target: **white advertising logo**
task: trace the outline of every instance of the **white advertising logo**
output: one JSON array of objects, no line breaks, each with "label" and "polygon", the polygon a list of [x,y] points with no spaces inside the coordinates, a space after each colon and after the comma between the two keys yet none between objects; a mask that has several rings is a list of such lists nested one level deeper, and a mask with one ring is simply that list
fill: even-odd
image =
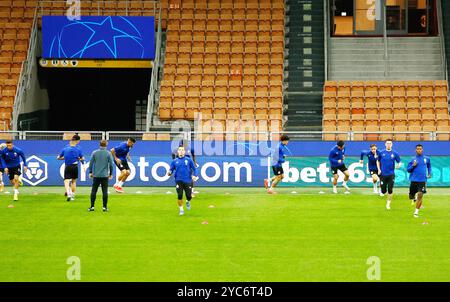
[{"label": "white advertising logo", "polygon": [[45,161],[34,155],[27,159],[28,165],[28,169],[26,173],[24,173],[23,180],[23,181],[32,186],[35,186],[44,181],[48,178],[48,165]]}]

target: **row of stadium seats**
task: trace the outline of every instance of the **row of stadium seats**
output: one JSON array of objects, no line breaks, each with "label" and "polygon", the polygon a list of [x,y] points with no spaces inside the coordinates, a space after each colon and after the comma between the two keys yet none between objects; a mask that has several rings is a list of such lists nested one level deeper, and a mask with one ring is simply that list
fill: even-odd
[{"label": "row of stadium seats", "polygon": [[191,19],[206,20],[268,20],[273,21],[280,20],[284,20],[284,1],[272,0],[273,1],[247,0],[230,0],[196,1],[192,0],[174,1],[168,1],[162,1],[162,9],[163,29],[167,29],[167,20]]},{"label": "row of stadium seats", "polygon": [[398,92],[421,91],[429,91],[436,92],[443,91],[448,92],[448,82],[444,80],[439,80],[435,81],[429,80],[420,81],[414,80],[408,81],[395,80],[391,81],[327,81],[324,86],[324,92],[348,92],[352,93],[357,91],[372,92]]},{"label": "row of stadium seats", "polygon": [[[399,140],[428,140],[433,139],[428,132],[450,131],[450,123],[448,107],[448,81],[353,81],[346,81],[336,82],[325,82],[323,102],[323,132],[343,132],[342,134],[326,133],[324,139],[333,140],[347,136],[347,132],[355,132],[353,139],[358,140],[374,140],[392,138]],[[438,133],[435,138],[439,140],[447,140],[450,136],[446,133]],[[396,132],[412,132],[410,133],[394,133]],[[382,133],[369,133],[371,132],[384,132]]]},{"label": "row of stadium seats", "polygon": [[[193,119],[196,112],[201,112],[204,117],[222,122],[226,120],[254,120],[275,119],[281,123],[283,103],[282,83],[283,79],[284,47],[284,4],[283,0],[263,1],[187,1],[170,1],[167,7],[168,15],[167,37],[163,79],[161,83],[160,94],[159,116],[161,120],[180,119]],[[218,22],[223,14],[224,19]]]}]

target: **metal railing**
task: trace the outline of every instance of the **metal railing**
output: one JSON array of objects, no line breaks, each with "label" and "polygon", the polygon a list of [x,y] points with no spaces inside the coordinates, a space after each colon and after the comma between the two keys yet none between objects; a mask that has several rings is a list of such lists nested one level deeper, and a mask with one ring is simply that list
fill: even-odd
[{"label": "metal railing", "polygon": [[26,60],[22,63],[21,70],[17,87],[16,92],[13,110],[12,119],[12,130],[14,131],[18,130],[18,120],[22,105],[26,97],[26,93],[30,88],[31,77],[33,68],[35,63],[36,51],[36,45],[38,37],[37,14],[37,7],[35,10],[31,32],[30,37]]},{"label": "metal railing", "polygon": [[99,131],[21,131],[21,139],[24,140],[69,140],[72,135],[76,133],[80,135],[82,139],[89,140],[101,140],[106,138],[106,133]]},{"label": "metal railing", "polygon": [[389,138],[398,141],[449,141],[450,137],[450,131],[432,131],[409,132],[395,131],[390,132],[376,131],[152,131],[148,132],[140,131],[110,131],[106,132],[98,131],[0,131],[0,141],[8,139],[31,140],[69,140],[75,132],[80,135],[82,140],[125,140],[131,137],[138,141],[149,140],[161,140],[165,141],[182,139],[193,140],[209,140],[264,141],[270,140],[277,141],[282,134],[286,134],[294,141],[334,141],[338,140],[353,141],[381,141]]},{"label": "metal railing", "polygon": [[146,130],[149,130],[151,125],[152,125],[153,115],[154,106],[156,101],[156,95],[159,88],[158,86],[159,84],[158,78],[161,52],[162,34],[162,10],[160,6],[158,16],[158,29],[156,39],[156,50],[151,79],[148,100],[147,105],[147,109]]},{"label": "metal railing", "polygon": [[445,47],[443,21],[444,21],[443,17],[442,6],[441,0],[437,0],[437,13],[439,21],[438,23],[439,25],[439,33],[441,48],[441,56],[444,69],[444,76],[443,74],[444,79],[448,80],[447,68],[448,64],[446,56],[446,51]]},{"label": "metal railing", "polygon": [[328,59],[329,55],[328,54],[328,47],[330,36],[330,32],[329,30],[330,26],[329,17],[328,19],[330,12],[329,6],[329,2],[328,0],[324,0],[324,28],[324,57],[325,55],[324,61],[325,65],[324,69],[325,73],[325,81],[328,81],[328,65],[329,67]]},{"label": "metal railing", "polygon": [[389,60],[388,45],[387,26],[386,22],[387,23],[386,19],[387,15],[386,2],[383,2],[382,4],[383,18],[383,34],[384,52],[384,56],[385,70],[384,75],[386,78],[389,74]]}]

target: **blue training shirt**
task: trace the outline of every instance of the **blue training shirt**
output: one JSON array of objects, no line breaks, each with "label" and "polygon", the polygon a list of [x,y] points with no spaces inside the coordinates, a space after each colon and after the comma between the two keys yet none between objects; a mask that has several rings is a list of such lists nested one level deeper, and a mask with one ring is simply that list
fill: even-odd
[{"label": "blue training shirt", "polygon": [[363,151],[362,151],[360,156],[360,160],[363,160],[365,156],[366,157],[368,158],[368,166],[370,171],[377,171],[377,160],[380,154],[380,153],[377,149],[376,154],[374,154],[370,151],[365,150]]},{"label": "blue training shirt", "polygon": [[173,160],[170,166],[170,171],[174,176],[176,182],[180,181],[184,183],[192,183],[192,176],[196,176],[197,178],[197,169],[192,159],[188,157],[185,156],[181,158],[178,157]]},{"label": "blue training shirt", "polygon": [[1,163],[3,168],[9,168],[7,169],[14,168],[20,166],[21,160],[21,158],[24,165],[25,166],[27,166],[26,159],[24,153],[21,149],[14,146],[11,151],[7,148],[1,151],[0,156]]},{"label": "blue training shirt", "polygon": [[[429,157],[423,155],[419,156],[416,155],[416,156],[412,158],[407,167],[407,171],[410,173],[409,178],[411,182],[427,182],[427,176],[432,174],[431,173],[432,169],[431,168],[431,162]],[[415,159],[418,165],[414,166],[413,167],[413,163]]]},{"label": "blue training shirt", "polygon": [[380,161],[381,175],[386,176],[390,176],[395,174],[395,162],[400,163],[401,160],[399,155],[396,151],[390,150],[392,151],[382,150],[378,158],[379,163]]},{"label": "blue training shirt", "polygon": [[[338,148],[337,144],[336,146],[331,149],[329,155],[329,159],[331,167],[338,167],[344,165],[344,161],[345,149],[344,147],[342,150]],[[341,160],[341,162],[340,163],[337,161]]]},{"label": "blue training shirt", "polygon": [[127,156],[131,148],[127,145],[127,142],[123,142],[118,145],[119,146],[114,147],[114,150],[117,157],[118,158],[122,161],[125,160],[127,160]]},{"label": "blue training shirt", "polygon": [[83,154],[81,149],[76,146],[69,146],[71,145],[67,146],[60,152],[59,157],[64,157],[65,164],[68,165],[77,164],[81,157],[82,158],[83,158]]},{"label": "blue training shirt", "polygon": [[288,155],[289,151],[288,148],[283,144],[280,141],[277,145],[276,149],[273,154],[272,157],[272,163],[274,167],[281,167],[284,162],[285,164],[285,158],[287,153]]}]

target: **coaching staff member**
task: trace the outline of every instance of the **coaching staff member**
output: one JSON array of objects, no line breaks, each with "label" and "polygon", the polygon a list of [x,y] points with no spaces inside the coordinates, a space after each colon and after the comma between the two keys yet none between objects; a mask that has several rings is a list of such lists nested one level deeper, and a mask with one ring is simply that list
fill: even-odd
[{"label": "coaching staff member", "polygon": [[89,174],[90,178],[93,178],[93,181],[91,193],[91,205],[89,211],[94,211],[94,207],[97,193],[100,184],[102,188],[103,200],[103,212],[108,212],[107,202],[108,204],[108,180],[112,179],[113,170],[114,166],[113,165],[114,161],[110,152],[106,150],[107,145],[107,141],[103,140],[100,143],[100,148],[92,153],[90,162],[89,167]]}]

